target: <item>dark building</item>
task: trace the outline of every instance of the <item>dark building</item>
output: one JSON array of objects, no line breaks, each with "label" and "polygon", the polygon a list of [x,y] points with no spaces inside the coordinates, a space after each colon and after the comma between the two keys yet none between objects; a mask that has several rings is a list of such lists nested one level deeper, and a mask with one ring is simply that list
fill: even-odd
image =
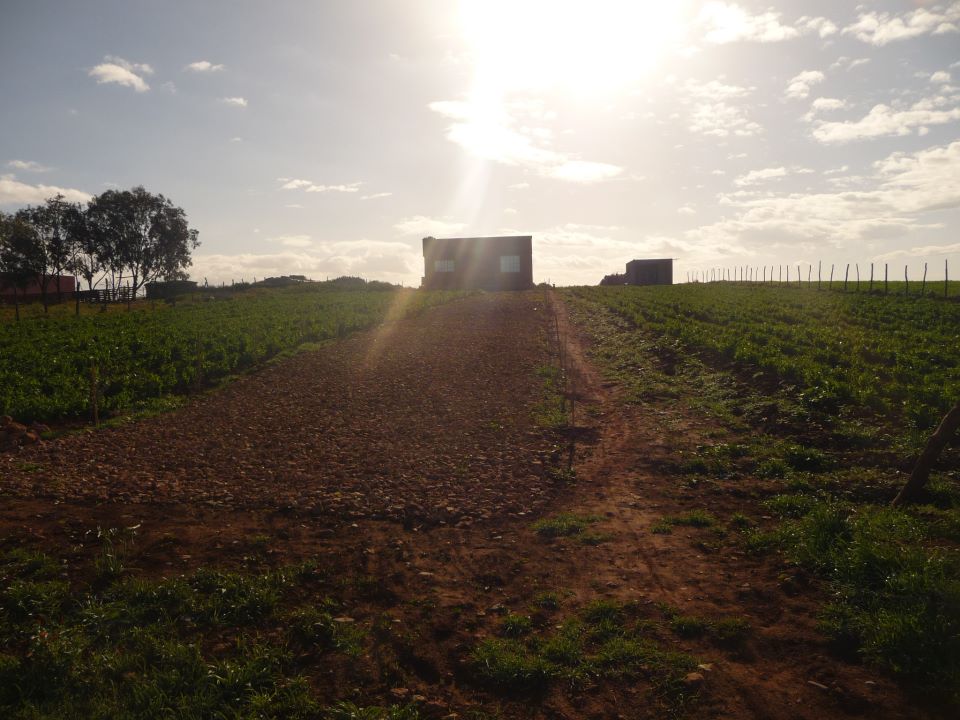
[{"label": "dark building", "polygon": [[423,252],[425,268],[421,286],[426,289],[459,289],[518,290],[532,287],[532,236],[502,236],[498,237],[450,238],[444,239],[429,237],[423,239]]},{"label": "dark building", "polygon": [[[22,301],[34,301],[42,298],[43,292],[41,285],[43,279],[38,276],[29,278],[22,286],[18,284],[14,275],[7,273],[0,273],[0,300],[13,301],[15,296]],[[71,276],[61,276],[51,275],[46,278],[46,291],[48,299],[55,299],[58,295],[65,298],[72,298],[75,290],[75,278]]]},{"label": "dark building", "polygon": [[600,285],[668,285],[673,283],[673,259],[636,259],[626,263],[626,272],[622,274],[614,274],[605,276]]},{"label": "dark building", "polygon": [[146,295],[147,299],[169,299],[194,292],[198,289],[198,285],[196,281],[182,280],[173,280],[171,281],[157,281],[146,284]]}]

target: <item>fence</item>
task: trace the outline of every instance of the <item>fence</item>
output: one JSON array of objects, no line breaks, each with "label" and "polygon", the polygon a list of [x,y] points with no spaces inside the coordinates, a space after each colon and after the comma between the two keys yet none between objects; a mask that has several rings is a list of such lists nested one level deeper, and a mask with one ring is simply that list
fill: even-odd
[{"label": "fence", "polygon": [[[803,287],[802,265],[792,266],[788,265],[770,266],[736,266],[731,268],[719,267],[706,270],[697,270],[687,271],[687,283],[720,282],[734,282],[750,284],[776,284],[789,286],[795,283],[799,287]],[[854,279],[850,277],[851,263],[846,263],[841,287],[845,293],[852,284],[856,292],[861,292],[861,285],[866,285],[868,292],[873,292],[875,287],[886,294],[890,292],[889,262],[883,264],[883,279],[875,278],[875,263],[869,263],[869,279],[861,278],[859,264],[853,263]],[[835,281],[836,264],[830,264],[829,280],[823,280],[824,265],[818,261],[816,284],[819,290],[826,283],[831,290],[834,286]],[[922,279],[912,281],[920,287],[919,295],[927,294],[928,263],[924,262]],[[942,295],[947,298],[950,288],[948,260],[944,259],[944,278],[942,282]],[[910,290],[909,266],[904,264],[903,289],[904,294],[909,294]],[[813,285],[812,271],[813,265],[807,264],[806,283],[809,288]],[[939,294],[940,280],[929,282],[933,294]],[[797,269],[793,281],[791,278],[791,266]]]}]

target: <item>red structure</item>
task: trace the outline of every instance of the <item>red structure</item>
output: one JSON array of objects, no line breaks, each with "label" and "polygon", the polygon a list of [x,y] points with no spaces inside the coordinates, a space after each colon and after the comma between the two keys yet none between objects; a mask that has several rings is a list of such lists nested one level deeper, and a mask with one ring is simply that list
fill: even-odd
[{"label": "red structure", "polygon": [[[0,301],[13,302],[15,298],[27,302],[39,300],[42,298],[41,277],[37,276],[29,280],[25,287],[17,287],[11,274],[7,273],[0,273]],[[56,299],[58,295],[64,298],[72,298],[75,290],[75,278],[71,276],[47,276],[46,291],[48,299]]]},{"label": "red structure", "polygon": [[423,252],[425,268],[421,286],[425,289],[455,289],[518,290],[532,288],[532,236],[501,236],[495,237],[452,238],[443,239],[428,237],[423,239]]}]

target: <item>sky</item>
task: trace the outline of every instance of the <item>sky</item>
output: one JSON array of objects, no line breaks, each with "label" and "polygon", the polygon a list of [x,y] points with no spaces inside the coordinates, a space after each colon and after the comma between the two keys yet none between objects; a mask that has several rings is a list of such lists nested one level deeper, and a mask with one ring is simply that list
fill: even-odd
[{"label": "sky", "polygon": [[633,258],[674,257],[677,282],[717,267],[809,267],[850,264],[866,277],[870,263],[890,265],[892,277],[943,276],[945,259],[960,279],[960,1],[892,0],[862,3],[813,0],[714,1],[610,0],[75,0],[0,0],[0,211],[38,203],[58,192],[79,203],[108,189],[142,185],[182,206],[200,238],[190,277],[212,283],[298,273],[317,279],[350,275],[417,286],[423,272],[422,237],[532,234],[535,282],[595,284]]}]

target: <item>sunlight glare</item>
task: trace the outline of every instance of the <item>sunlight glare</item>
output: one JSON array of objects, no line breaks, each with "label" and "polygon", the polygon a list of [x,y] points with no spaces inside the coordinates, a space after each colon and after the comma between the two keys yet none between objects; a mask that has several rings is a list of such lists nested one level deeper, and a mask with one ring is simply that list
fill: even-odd
[{"label": "sunlight glare", "polygon": [[462,30],[476,62],[477,82],[504,93],[514,90],[565,90],[577,95],[618,91],[643,76],[664,59],[666,49],[682,32],[684,2],[665,2],[661,0],[461,0],[460,15]]}]

